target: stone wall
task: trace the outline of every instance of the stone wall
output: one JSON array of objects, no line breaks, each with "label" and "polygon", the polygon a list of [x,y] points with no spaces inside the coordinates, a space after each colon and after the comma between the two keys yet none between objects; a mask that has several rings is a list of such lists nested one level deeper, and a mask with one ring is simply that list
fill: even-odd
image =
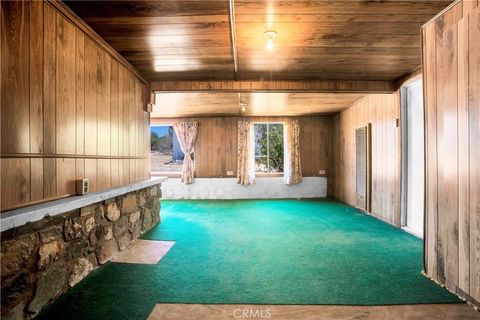
[{"label": "stone wall", "polygon": [[1,235],[1,319],[31,319],[43,308],[79,282],[92,270],[112,259],[116,253],[125,249],[142,234],[160,221],[160,203],[161,191],[160,186],[153,186],[83,208],[52,217],[47,217],[39,221],[5,231]]}]

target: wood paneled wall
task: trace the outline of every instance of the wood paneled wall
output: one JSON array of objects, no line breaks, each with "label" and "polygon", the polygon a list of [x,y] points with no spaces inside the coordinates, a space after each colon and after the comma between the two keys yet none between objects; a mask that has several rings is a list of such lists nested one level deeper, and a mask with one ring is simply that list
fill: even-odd
[{"label": "wood paneled wall", "polygon": [[375,94],[369,95],[334,117],[333,126],[333,154],[332,158],[334,173],[334,185],[332,194],[338,199],[356,207],[355,188],[356,179],[355,170],[355,129],[371,123],[371,143],[372,147],[371,158],[371,214],[383,220],[396,226],[400,226],[400,130],[396,122],[400,117],[400,101],[398,92],[393,94]]},{"label": "wood paneled wall", "polygon": [[426,134],[426,271],[429,276],[443,284],[452,291],[480,306],[480,105],[480,8],[477,0],[457,2],[422,29],[424,48],[424,76]]},{"label": "wood paneled wall", "polygon": [[[167,124],[172,123],[177,120],[190,120],[199,122],[199,130],[195,146],[196,177],[229,177],[226,171],[233,171],[232,177],[236,176],[237,164],[237,132],[238,120],[247,119],[251,121],[282,121],[286,119],[281,117],[214,117],[212,118],[192,118],[170,119],[152,118],[152,123],[163,123]],[[325,170],[327,178],[331,172],[330,168],[331,140],[331,116],[310,116],[308,117],[299,117],[301,129],[300,145],[301,144],[302,170],[303,176],[320,176],[319,170]]]},{"label": "wood paneled wall", "polygon": [[41,201],[75,194],[75,179],[88,178],[92,192],[149,178],[149,114],[144,111],[143,103],[145,90],[144,82],[136,76],[88,35],[72,20],[46,1],[1,1],[1,144],[1,211]]}]

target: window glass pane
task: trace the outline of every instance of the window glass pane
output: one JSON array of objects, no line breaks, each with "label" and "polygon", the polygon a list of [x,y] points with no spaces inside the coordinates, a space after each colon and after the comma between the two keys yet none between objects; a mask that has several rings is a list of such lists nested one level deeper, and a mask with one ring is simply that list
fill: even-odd
[{"label": "window glass pane", "polygon": [[255,156],[267,156],[267,124],[255,124],[254,126],[255,142]]},{"label": "window glass pane", "polygon": [[254,124],[255,146],[255,166],[256,172],[269,173],[279,173],[283,172],[283,124]]},{"label": "window glass pane", "polygon": [[255,170],[256,172],[260,172],[267,173],[268,171],[267,161],[267,157],[255,157]]},{"label": "window glass pane", "polygon": [[269,147],[268,151],[269,157],[269,171],[274,173],[283,172],[283,159],[284,155],[283,134],[283,124],[269,124]]},{"label": "window glass pane", "polygon": [[154,172],[181,172],[184,156],[183,152],[181,150],[179,142],[172,126],[163,125],[165,126],[151,126],[151,170]]}]

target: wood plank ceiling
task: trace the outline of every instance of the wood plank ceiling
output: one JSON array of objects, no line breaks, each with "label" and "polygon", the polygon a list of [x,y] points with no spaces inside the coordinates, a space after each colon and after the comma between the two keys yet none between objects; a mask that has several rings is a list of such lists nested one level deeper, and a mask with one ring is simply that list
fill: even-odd
[{"label": "wood plank ceiling", "polygon": [[[272,92],[235,93],[229,92],[169,92],[169,93],[156,93],[156,103],[151,114],[152,118],[166,118],[207,116],[297,116],[317,114],[329,114],[339,112],[365,96],[364,94],[346,93],[294,93]],[[242,112],[240,103],[246,108]]]},{"label": "wood plank ceiling", "polygon": [[[385,0],[330,0],[304,1],[234,0],[234,47],[232,41],[228,0],[161,0],[157,1],[66,1],[67,5],[120,53],[148,80],[227,80],[231,79],[248,80],[394,80],[408,73],[421,64],[420,26],[452,2],[452,0]],[[266,49],[263,33],[267,30],[276,30],[275,48],[270,51]],[[237,51],[238,74],[234,72],[234,57],[232,47]]]}]

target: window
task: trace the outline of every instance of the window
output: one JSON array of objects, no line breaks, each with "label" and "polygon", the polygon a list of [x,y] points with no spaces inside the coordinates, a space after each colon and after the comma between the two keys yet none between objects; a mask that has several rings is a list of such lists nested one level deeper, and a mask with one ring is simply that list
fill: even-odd
[{"label": "window", "polygon": [[284,168],[284,144],[283,125],[278,123],[259,123],[254,125],[255,149],[255,172],[260,173],[282,173]]},{"label": "window", "polygon": [[175,132],[173,126],[169,125],[151,125],[151,168],[152,172],[173,172],[177,173],[182,171],[184,155],[181,150],[179,142]]}]

